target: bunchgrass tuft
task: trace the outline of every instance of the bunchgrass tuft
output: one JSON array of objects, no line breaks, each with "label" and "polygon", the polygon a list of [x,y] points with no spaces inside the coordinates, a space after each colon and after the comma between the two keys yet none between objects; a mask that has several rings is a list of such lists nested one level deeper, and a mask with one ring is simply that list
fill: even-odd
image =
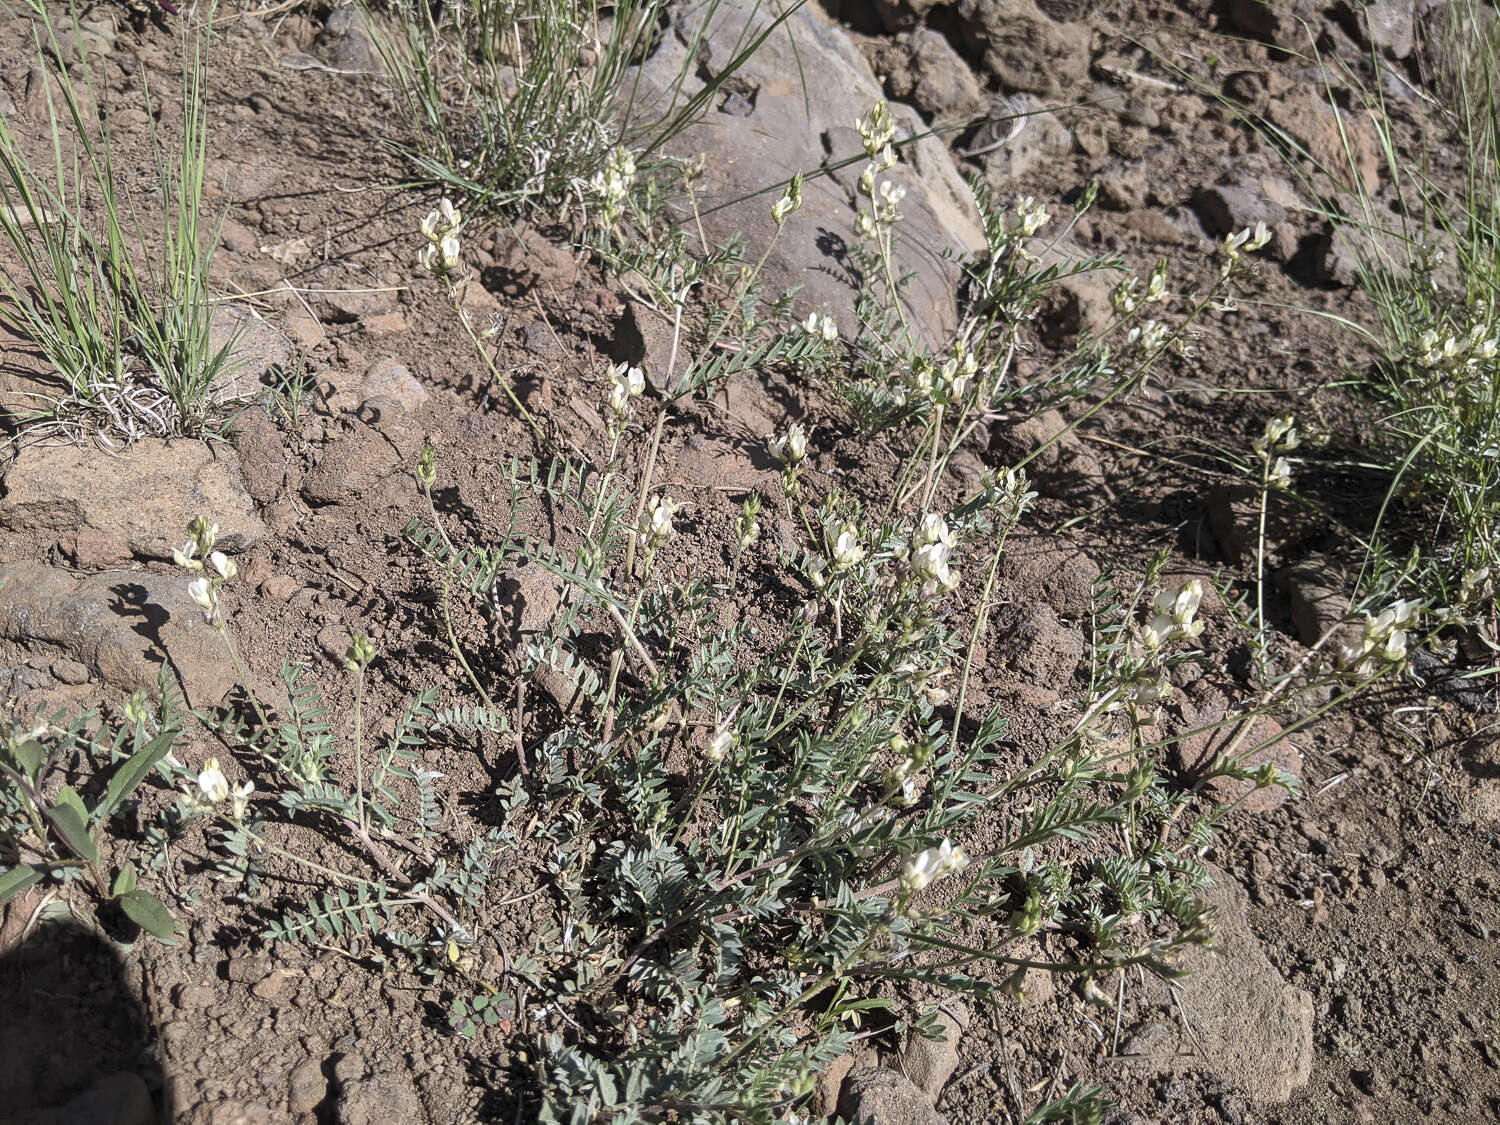
[{"label": "bunchgrass tuft", "polygon": [[14,266],[0,269],[3,315],[18,334],[33,343],[61,382],[56,393],[37,392],[36,405],[20,421],[129,441],[138,437],[201,433],[216,421],[216,389],[231,372],[233,340],[215,343],[212,336],[213,299],[207,280],[217,238],[201,214],[208,128],[202,100],[209,34],[183,21],[183,90],[180,135],[167,136],[153,123],[152,144],[158,191],[143,205],[123,193],[109,114],[87,55],[80,57],[77,80],[69,76],[68,48],[44,5],[36,0],[30,5],[36,51],[45,70],[50,159],[43,165],[29,159],[16,122],[0,119],[0,232],[13,253]]}]

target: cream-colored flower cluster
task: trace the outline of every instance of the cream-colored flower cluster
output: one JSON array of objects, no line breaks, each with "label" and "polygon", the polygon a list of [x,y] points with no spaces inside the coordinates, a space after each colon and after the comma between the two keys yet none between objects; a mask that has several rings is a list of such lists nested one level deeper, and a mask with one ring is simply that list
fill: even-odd
[{"label": "cream-colored flower cluster", "polygon": [[242,821],[248,809],[248,801],[254,790],[253,782],[249,780],[231,787],[216,758],[209,758],[202,769],[190,782],[186,783],[182,803],[189,811],[197,813],[216,811],[227,803],[230,816],[237,821]]},{"label": "cream-colored flower cluster", "polygon": [[969,860],[962,847],[944,839],[937,847],[929,848],[903,861],[899,879],[902,896],[908,898],[923,890],[937,880],[962,871],[967,867]]},{"label": "cream-colored flower cluster", "polygon": [[200,515],[191,522],[188,529],[190,539],[180,548],[174,549],[172,555],[174,562],[185,569],[197,572],[201,575],[188,583],[188,594],[204,613],[206,621],[217,627],[222,623],[219,593],[221,587],[237,575],[237,565],[222,552],[215,549],[220,527]]},{"label": "cream-colored flower cluster", "polygon": [[949,593],[958,586],[959,573],[948,565],[956,540],[945,519],[936,513],[927,513],[919,520],[908,546],[908,556],[913,573],[922,584],[924,596],[931,597],[941,593]]},{"label": "cream-colored flower cluster", "polygon": [[641,395],[645,388],[644,373],[640,368],[621,363],[611,368],[609,375],[610,390],[608,396],[608,408],[615,423],[622,423],[628,416],[630,402]]},{"label": "cream-colored flower cluster", "polygon": [[855,127],[861,138],[868,160],[857,181],[858,193],[870,201],[869,210],[861,209],[856,220],[855,231],[863,237],[870,237],[898,222],[902,217],[898,206],[905,195],[905,188],[888,180],[880,181],[879,177],[896,163],[896,156],[891,144],[896,129],[887,104],[883,100],[876,103],[866,115],[857,121]]},{"label": "cream-colored flower cluster", "polygon": [[838,328],[832,317],[814,312],[802,323],[803,331],[808,337],[819,340],[826,344],[834,344],[838,338]]},{"label": "cream-colored flower cluster", "polygon": [[428,244],[418,253],[418,266],[425,272],[441,277],[446,277],[457,271],[460,265],[461,244],[458,236],[462,226],[462,215],[448,198],[442,198],[438,207],[429,213],[420,224],[420,230]]},{"label": "cream-colored flower cluster", "polygon": [[1407,634],[1420,622],[1421,602],[1401,598],[1377,614],[1365,614],[1359,642],[1343,646],[1340,655],[1340,662],[1348,676],[1355,680],[1367,680],[1383,670],[1403,668],[1408,658]]},{"label": "cream-colored flower cluster", "polygon": [[649,548],[654,550],[664,544],[674,532],[673,519],[680,506],[676,501],[664,495],[658,495],[651,497],[642,513],[641,525],[639,531],[641,537]]},{"label": "cream-colored flower cluster", "polygon": [[1179,586],[1165,588],[1158,593],[1153,602],[1153,613],[1142,633],[1142,639],[1148,650],[1155,652],[1169,641],[1191,639],[1201,634],[1205,626],[1196,617],[1204,592],[1201,580],[1192,579]]},{"label": "cream-colored flower cluster", "polygon": [[1283,454],[1296,449],[1302,441],[1292,414],[1281,414],[1269,420],[1261,436],[1253,442],[1253,449],[1264,461],[1267,486],[1273,489],[1282,490],[1290,488],[1292,481],[1291,464]]},{"label": "cream-colored flower cluster", "polygon": [[1133,275],[1123,280],[1115,286],[1110,295],[1111,306],[1118,316],[1132,315],[1142,304],[1156,304],[1167,298],[1166,282],[1167,260],[1164,256],[1158,262],[1149,278],[1144,293],[1139,292],[1140,288],[1139,279]]},{"label": "cream-colored flower cluster", "polygon": [[1253,229],[1248,228],[1226,235],[1221,246],[1225,255],[1225,260],[1221,268],[1221,276],[1226,277],[1234,270],[1242,253],[1259,251],[1270,242],[1271,232],[1264,222],[1258,222]]},{"label": "cream-colored flower cluster", "polygon": [[780,480],[784,496],[789,500],[799,494],[801,463],[805,460],[808,450],[808,432],[800,423],[792,422],[785,433],[772,439],[769,444],[770,455],[783,467]]},{"label": "cream-colored flower cluster", "polygon": [[606,226],[612,226],[623,214],[636,178],[637,170],[634,155],[623,147],[617,147],[611,154],[603,169],[595,174],[589,185],[599,204],[600,216]]}]

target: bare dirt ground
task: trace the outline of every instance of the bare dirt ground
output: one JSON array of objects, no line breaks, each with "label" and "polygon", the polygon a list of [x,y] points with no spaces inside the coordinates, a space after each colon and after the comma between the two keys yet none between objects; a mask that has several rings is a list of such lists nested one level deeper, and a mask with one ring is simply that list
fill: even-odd
[{"label": "bare dirt ground", "polygon": [[[1304,484],[1328,519],[1283,512],[1273,521],[1271,614],[1288,647],[1307,642],[1307,564],[1350,580],[1359,560],[1339,525],[1366,526],[1384,483],[1335,468],[1372,430],[1365,407],[1332,384],[1364,361],[1345,332],[1300,308],[1369,316],[1346,261],[1276,153],[1212,93],[1224,91],[1326,155],[1339,138],[1300,29],[1252,4],[992,5],[1012,30],[1001,38],[973,4],[832,5],[892,97],[937,126],[985,113],[1003,95],[1050,107],[1001,147],[970,129],[948,134],[961,167],[988,175],[998,191],[1062,205],[1098,178],[1100,199],[1071,235],[1083,252],[1118,252],[1143,269],[1165,254],[1185,290],[1213,280],[1212,238],[1264,219],[1275,233],[1237,314],[1206,324],[1195,348],[1034,467],[1042,499],[1005,574],[1007,604],[987,645],[980,702],[1006,702],[1016,754],[1046,737],[1052,708],[1078,673],[1089,584],[1102,568],[1129,572],[1170,546],[1169,573],[1219,575],[1243,592],[1253,575],[1242,511],[1212,448],[1246,448],[1271,414],[1289,407],[1327,433],[1327,475]],[[1113,977],[1084,990],[1028,973],[1015,1000],[955,1016],[963,1028],[935,1107],[950,1122],[1019,1121],[1042,1096],[1080,1079],[1105,1089],[1116,1122],[1479,1122],[1500,1118],[1496,931],[1500,929],[1500,752],[1486,734],[1493,686],[1443,687],[1444,669],[1425,664],[1426,682],[1384,691],[1299,733],[1276,752],[1303,780],[1301,797],[1233,810],[1212,853],[1225,956],[1199,955],[1185,983]],[[388,93],[353,25],[313,4],[221,12],[207,88],[212,158],[204,205],[223,218],[214,282],[259,320],[250,338],[278,363],[303,348],[323,390],[296,428],[252,406],[207,460],[233,453],[245,492],[239,584],[228,609],[253,677],[270,684],[284,662],[307,662],[348,706],[336,672],[353,630],[366,630],[385,655],[373,693],[384,714],[426,684],[462,694],[435,634],[432,571],[401,535],[420,499],[410,471],[426,437],[441,451],[441,509],[474,539],[505,521],[505,467],[542,449],[478,367],[453,364],[454,315],[439,287],[414,278],[415,229],[433,194],[405,188]],[[500,1032],[454,1037],[430,991],[392,967],[258,940],[261,917],[219,893],[209,869],[175,853],[164,874],[186,936],[176,948],[33,925],[40,899],[17,899],[0,927],[0,1120],[36,1122],[512,1121],[525,1105],[512,1089],[515,1045]],[[100,592],[181,585],[162,551],[187,516],[173,491],[111,493],[146,462],[214,497],[200,442],[152,442],[121,453],[69,445],[38,469],[36,439],[16,434],[0,476],[0,693],[25,712],[41,704],[118,707],[133,683],[99,652],[158,652],[151,619],[102,604],[65,627],[28,631],[44,586],[107,576]],[[598,373],[626,352],[626,288],[568,247],[564,232],[534,220],[469,232],[475,262],[464,305],[499,326],[497,363],[565,450],[603,455]],[[672,574],[727,557],[739,498],[777,487],[764,441],[790,415],[817,425],[813,486],[888,478],[895,455],[864,442],[818,387],[742,379],[669,426],[660,478],[693,502],[664,564]],[[148,102],[169,121],[181,71],[169,20],[100,5],[89,13],[113,29],[91,57],[114,119],[121,168],[139,170],[150,155]],[[0,108],[32,142],[45,138],[46,110],[26,20],[12,10],[0,24]],[[1211,710],[1249,685],[1248,655],[1226,613],[1205,605],[1211,663],[1184,688],[1179,708]],[[486,795],[514,764],[491,748],[441,758],[449,817],[483,831]],[[1390,112],[1406,130],[1420,123],[1421,51],[1399,42],[1384,51]],[[972,473],[1029,449],[1062,419],[1004,419],[967,454]],[[1320,52],[1361,66],[1369,47],[1359,13],[1339,5],[1309,15]],[[1039,327],[1056,350],[1107,312],[1106,288],[1079,286]],[[228,686],[211,650],[167,646],[198,706],[212,706]],[[503,669],[518,626],[473,615],[458,624],[477,659]],[[35,358],[7,337],[0,392],[35,386]],[[1371,136],[1353,116],[1353,158],[1378,192],[1382,174]],[[524,943],[537,901],[493,920],[502,936]],[[60,518],[55,496],[70,489],[102,508]],[[747,606],[769,626],[797,602]],[[144,201],[152,187],[144,175],[125,189]]]}]

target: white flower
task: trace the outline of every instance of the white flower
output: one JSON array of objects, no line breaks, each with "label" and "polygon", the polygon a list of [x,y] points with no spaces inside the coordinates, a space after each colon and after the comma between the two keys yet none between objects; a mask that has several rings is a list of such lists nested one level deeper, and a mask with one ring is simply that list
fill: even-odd
[{"label": "white flower", "polygon": [[919,544],[939,544],[951,551],[956,541],[943,516],[937,513],[925,513],[919,522],[915,538]]},{"label": "white flower", "polygon": [[1161,646],[1173,633],[1174,625],[1171,618],[1164,614],[1156,614],[1150,620],[1143,631],[1143,639],[1148,648],[1155,649]]},{"label": "white flower", "polygon": [[1165,588],[1158,593],[1153,602],[1154,613],[1143,630],[1142,638],[1148,649],[1155,650],[1169,639],[1190,639],[1202,633],[1204,627],[1201,621],[1194,620],[1205,591],[1200,580],[1192,579],[1175,588]]},{"label": "white flower", "polygon": [[733,732],[727,721],[717,728],[704,752],[705,756],[710,762],[717,763],[724,761],[734,746],[735,741]]},{"label": "white flower", "polygon": [[679,506],[674,500],[665,496],[656,496],[651,498],[643,515],[642,533],[652,547],[658,546],[666,541],[673,532],[672,520]]},{"label": "white flower", "polygon": [[941,543],[926,543],[912,550],[912,569],[922,579],[929,579],[942,583],[949,575],[948,564],[949,548]]},{"label": "white flower", "polygon": [[230,792],[229,784],[216,758],[209,758],[196,778],[196,784],[202,800],[210,805],[217,805],[228,799]]},{"label": "white flower", "polygon": [[208,557],[208,564],[224,581],[232,580],[237,574],[237,565],[220,551],[212,551]]},{"label": "white flower", "polygon": [[800,325],[809,337],[820,338],[826,343],[834,343],[838,337],[838,329],[832,318],[815,312],[809,314],[807,320]]},{"label": "white flower", "polygon": [[1192,579],[1178,587],[1162,589],[1157,595],[1154,601],[1154,606],[1158,613],[1166,615],[1173,624],[1185,625],[1191,622],[1201,603],[1204,591],[1201,581],[1197,579]]},{"label": "white flower", "polygon": [[205,617],[209,622],[213,621],[218,605],[217,591],[210,579],[206,577],[200,577],[188,583],[188,592],[193,601],[204,611]]},{"label": "white flower", "polygon": [[231,813],[235,820],[243,820],[248,807],[248,800],[254,789],[254,783],[248,780],[238,785],[229,790],[229,797],[231,801]]},{"label": "white flower", "polygon": [[616,382],[612,385],[609,397],[609,408],[615,416],[622,419],[627,415],[630,396],[628,389],[624,384]]},{"label": "white flower", "polygon": [[802,207],[802,178],[799,174],[794,176],[786,192],[772,207],[772,218],[778,228],[782,226],[787,218]]},{"label": "white flower", "polygon": [[1407,650],[1405,632],[1400,629],[1393,629],[1379,649],[1379,656],[1389,664],[1399,664],[1406,658]]},{"label": "white flower", "polygon": [[887,104],[883,99],[875,103],[862,119],[856,120],[855,127],[863,142],[867,155],[874,157],[891,142],[894,136],[895,126]]},{"label": "white flower", "polygon": [[1126,337],[1127,345],[1139,347],[1142,351],[1151,352],[1158,350],[1167,338],[1168,330],[1166,325],[1156,320],[1147,320],[1129,330]]},{"label": "white flower", "polygon": [[1291,466],[1286,457],[1277,457],[1268,470],[1267,483],[1270,488],[1280,490],[1290,489],[1292,483]]},{"label": "white flower", "polygon": [[786,434],[773,440],[770,445],[771,455],[780,463],[788,467],[798,464],[806,458],[808,435],[802,424],[793,422],[789,426]]},{"label": "white flower", "polygon": [[643,393],[645,386],[645,378],[642,369],[638,367],[626,367],[622,364],[624,368],[622,382],[631,397],[638,397]]},{"label": "white flower", "polygon": [[1294,416],[1290,414],[1283,414],[1272,418],[1267,423],[1262,435],[1252,443],[1254,450],[1264,456],[1279,453],[1289,452],[1300,445],[1300,436],[1296,428]]},{"label": "white flower", "polygon": [[885,181],[881,183],[880,192],[882,198],[889,208],[894,208],[903,199],[906,193],[906,189],[889,181]]},{"label": "white flower", "polygon": [[827,533],[829,555],[835,571],[844,570],[856,564],[864,558],[865,551],[859,540],[857,530],[854,525],[846,521],[834,527],[830,526]]},{"label": "white flower", "polygon": [[931,848],[906,859],[903,863],[900,875],[900,886],[904,895],[909,896],[924,889],[933,882],[948,875],[961,871],[968,865],[968,859],[962,848],[945,839],[938,847]]}]

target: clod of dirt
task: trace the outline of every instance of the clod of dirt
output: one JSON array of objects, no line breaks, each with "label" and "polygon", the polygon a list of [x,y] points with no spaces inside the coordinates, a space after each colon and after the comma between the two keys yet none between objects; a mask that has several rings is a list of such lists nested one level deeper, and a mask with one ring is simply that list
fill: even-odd
[{"label": "clod of dirt", "polygon": [[[771,244],[776,228],[769,211],[776,196],[763,190],[823,164],[852,163],[831,175],[809,178],[803,185],[803,207],[788,218],[761,275],[768,294],[803,286],[796,310],[825,310],[834,316],[842,335],[851,339],[859,326],[852,314],[855,295],[867,285],[848,254],[856,212],[852,187],[865,160],[849,119],[883,96],[867,62],[843,29],[833,24],[816,4],[798,8],[736,74],[758,92],[747,116],[727,117],[722,110],[678,137],[669,147],[682,154],[704,153],[707,165],[697,193],[705,236],[716,242],[743,235],[752,259]],[[957,323],[957,264],[941,251],[976,252],[984,246],[973,202],[941,140],[931,136],[902,147],[901,162],[880,177],[905,189],[897,268],[915,273],[905,291],[906,315],[929,342],[944,339]],[[753,0],[729,0],[716,6],[712,23],[701,40],[704,64],[695,71],[682,43],[667,39],[641,69],[641,100],[666,99],[685,67],[693,75],[680,88],[682,98],[697,94],[706,76],[735,57],[744,40],[774,17]],[[893,105],[899,139],[919,136],[927,127],[911,107]],[[803,84],[804,65],[807,58],[818,59],[819,81]]]},{"label": "clod of dirt", "polygon": [[131,560],[131,554],[128,544],[121,536],[86,527],[59,537],[58,547],[63,557],[80,570],[98,570],[118,566]]},{"label": "clod of dirt", "polygon": [[1018,423],[996,423],[991,430],[990,458],[994,464],[1012,465],[1042,450],[1028,466],[1034,488],[1044,496],[1063,498],[1092,496],[1102,500],[1105,474],[1098,460],[1076,432],[1066,432],[1068,421],[1060,412],[1053,410],[1026,418]]},{"label": "clod of dirt", "polygon": [[840,1056],[834,1060],[820,1077],[812,1098],[810,1107],[816,1119],[832,1117],[837,1111],[838,1104],[844,1081],[855,1065],[856,1057],[852,1052]]},{"label": "clod of dirt", "polygon": [[1215,883],[1206,896],[1217,917],[1216,950],[1190,947],[1179,962],[1190,974],[1176,984],[1180,1006],[1201,1044],[1200,1063],[1257,1101],[1282,1104],[1310,1079],[1313,1057],[1314,999],[1308,992],[1288,985],[1263,952],[1248,923],[1246,894],[1232,876],[1209,865],[1208,870]]},{"label": "clod of dirt", "polygon": [[948,1119],[936,1111],[924,1091],[898,1071],[881,1067],[872,1067],[853,1071],[845,1080],[836,1110],[850,1125],[947,1125]]},{"label": "clod of dirt", "polygon": [[1013,667],[1031,682],[1060,689],[1071,681],[1085,653],[1084,639],[1078,629],[1063,625],[1052,607],[1043,603],[1023,602],[1002,608],[995,616],[995,627],[1001,637],[1004,654]]},{"label": "clod of dirt", "polygon": [[385,1125],[392,1122],[413,1122],[425,1119],[420,1099],[407,1074],[401,1070],[381,1068],[374,1074],[346,1082],[339,1092],[337,1111],[338,1125]]},{"label": "clod of dirt", "polygon": [[[1349,611],[1350,605],[1344,582],[1332,565],[1325,560],[1315,558],[1278,573],[1277,582],[1288,598],[1292,620],[1299,640],[1309,647],[1315,644],[1327,633],[1337,628]],[[1351,625],[1351,629],[1357,633],[1359,627]]]},{"label": "clod of dirt", "polygon": [[1322,24],[1322,14],[1317,0],[1295,0],[1291,3],[1271,3],[1266,0],[1229,0],[1223,14],[1226,29],[1243,33],[1288,51],[1310,50],[1317,28]]},{"label": "clod of dirt", "polygon": [[984,111],[985,100],[976,76],[943,35],[929,28],[921,28],[877,43],[870,53],[870,61],[882,78],[887,95],[893,99],[911,103],[929,120],[951,121],[979,115]]},{"label": "clod of dirt", "polygon": [[1380,181],[1381,158],[1372,127],[1358,113],[1346,112],[1336,113],[1316,88],[1297,88],[1270,104],[1268,113],[1273,122],[1298,142],[1319,168],[1337,184],[1343,185],[1350,182],[1352,168],[1366,192],[1374,193]]},{"label": "clod of dirt", "polygon": [[310,1059],[299,1064],[290,1071],[287,1078],[288,1096],[288,1107],[293,1114],[307,1113],[316,1108],[328,1094],[328,1082],[323,1073],[321,1063]]},{"label": "clod of dirt", "polygon": [[407,412],[414,414],[418,412],[428,399],[428,391],[400,360],[389,355],[375,360],[368,369],[362,385],[362,390],[366,401],[379,397],[391,397],[400,402]]},{"label": "clod of dirt", "polygon": [[[1293,744],[1283,738],[1280,726],[1265,715],[1237,722],[1229,722],[1212,730],[1187,736],[1174,745],[1169,755],[1176,766],[1190,779],[1201,777],[1226,758],[1235,758],[1246,769],[1253,770],[1263,765],[1273,765],[1296,777],[1301,777],[1301,754]],[[1243,810],[1257,814],[1268,812],[1284,803],[1289,794],[1279,787],[1256,788],[1253,782],[1218,776],[1208,783],[1208,791],[1224,802],[1244,797]],[[1200,704],[1186,698],[1177,702],[1186,729],[1193,730],[1225,719],[1222,699],[1205,698]]]},{"label": "clod of dirt", "polygon": [[966,1007],[957,999],[944,1003],[938,1010],[935,1018],[944,1035],[942,1040],[932,1040],[910,1031],[900,1057],[900,1070],[925,1093],[935,1107],[944,1088],[959,1063],[958,1045],[971,1020]]},{"label": "clod of dirt", "polygon": [[1410,56],[1415,48],[1416,38],[1413,5],[1409,0],[1404,2],[1386,0],[1358,8],[1360,30],[1370,45],[1399,61]]},{"label": "clod of dirt", "polygon": [[1089,615],[1094,584],[1100,574],[1099,568],[1084,552],[1064,541],[1038,535],[1028,535],[1018,532],[1007,542],[1001,561],[1001,574],[1011,586],[1018,590],[1032,591],[1065,618],[1082,619]]},{"label": "clod of dirt", "polygon": [[988,182],[1000,191],[1011,191],[1024,176],[1049,161],[1054,161],[1072,154],[1075,142],[1074,135],[1041,99],[1024,93],[1012,99],[995,99],[990,102],[990,113],[997,121],[980,129],[968,149],[982,165]]},{"label": "clod of dirt", "polygon": [[[1259,183],[1248,177],[1241,177],[1201,189],[1193,198],[1193,205],[1200,217],[1207,232],[1217,238],[1264,223],[1270,228],[1282,223],[1288,218],[1285,208],[1271,199]],[[1296,247],[1284,247],[1278,242],[1274,248],[1278,256]]]},{"label": "clod of dirt", "polygon": [[[1205,498],[1205,516],[1224,560],[1234,563],[1255,561],[1260,534],[1260,492],[1250,485],[1212,488]],[[1324,528],[1321,518],[1273,493],[1269,498],[1265,526],[1266,558],[1271,561],[1298,555]]]},{"label": "clod of dirt", "polygon": [[5,477],[5,495],[0,501],[0,526],[10,531],[74,533],[85,527],[122,539],[134,555],[150,559],[170,559],[172,550],[182,545],[188,523],[201,513],[220,525],[219,549],[232,555],[260,543],[268,534],[244,486],[237,454],[199,441],[143,439],[120,451],[101,467],[99,450],[79,445],[33,445],[21,448]]},{"label": "clod of dirt", "polygon": [[348,74],[382,74],[383,70],[379,54],[362,18],[362,9],[357,6],[337,8],[330,13],[315,43],[318,54],[335,70]]},{"label": "clod of dirt", "polygon": [[215,402],[226,403],[248,399],[260,392],[264,374],[273,367],[285,367],[291,359],[291,343],[283,334],[244,305],[230,303],[216,307],[210,321],[209,346],[214,355],[227,348],[226,363],[213,383],[210,394]]},{"label": "clod of dirt", "polygon": [[288,467],[281,431],[261,407],[250,407],[236,416],[231,440],[240,462],[243,482],[248,494],[258,506],[265,506],[280,497],[285,490]]},{"label": "clod of dirt", "polygon": [[372,426],[358,425],[324,447],[315,465],[302,482],[302,495],[313,504],[329,504],[367,498],[376,487],[401,469],[402,454],[389,439]]},{"label": "clod of dirt", "polygon": [[[979,60],[985,72],[994,76],[1005,91],[1029,91],[1047,97],[1077,89],[1086,75],[1089,61],[1090,31],[1086,24],[1057,21],[1031,0],[978,0],[945,8],[954,31],[969,56]],[[876,7],[882,22],[894,32],[923,22],[928,12],[938,6],[935,0],[878,0]]]},{"label": "clod of dirt", "polygon": [[638,301],[629,301],[626,306],[615,337],[614,359],[639,367],[652,391],[660,395],[669,392],[669,374],[675,380],[686,360],[681,353],[675,359],[676,372],[669,369],[674,365],[673,354],[674,326],[658,313]]},{"label": "clod of dirt", "polygon": [[485,284],[494,291],[511,298],[523,296],[537,287],[554,297],[570,290],[578,279],[578,264],[567,249],[554,243],[533,229],[523,228],[513,233],[496,233],[488,244],[492,265],[484,271]]}]

